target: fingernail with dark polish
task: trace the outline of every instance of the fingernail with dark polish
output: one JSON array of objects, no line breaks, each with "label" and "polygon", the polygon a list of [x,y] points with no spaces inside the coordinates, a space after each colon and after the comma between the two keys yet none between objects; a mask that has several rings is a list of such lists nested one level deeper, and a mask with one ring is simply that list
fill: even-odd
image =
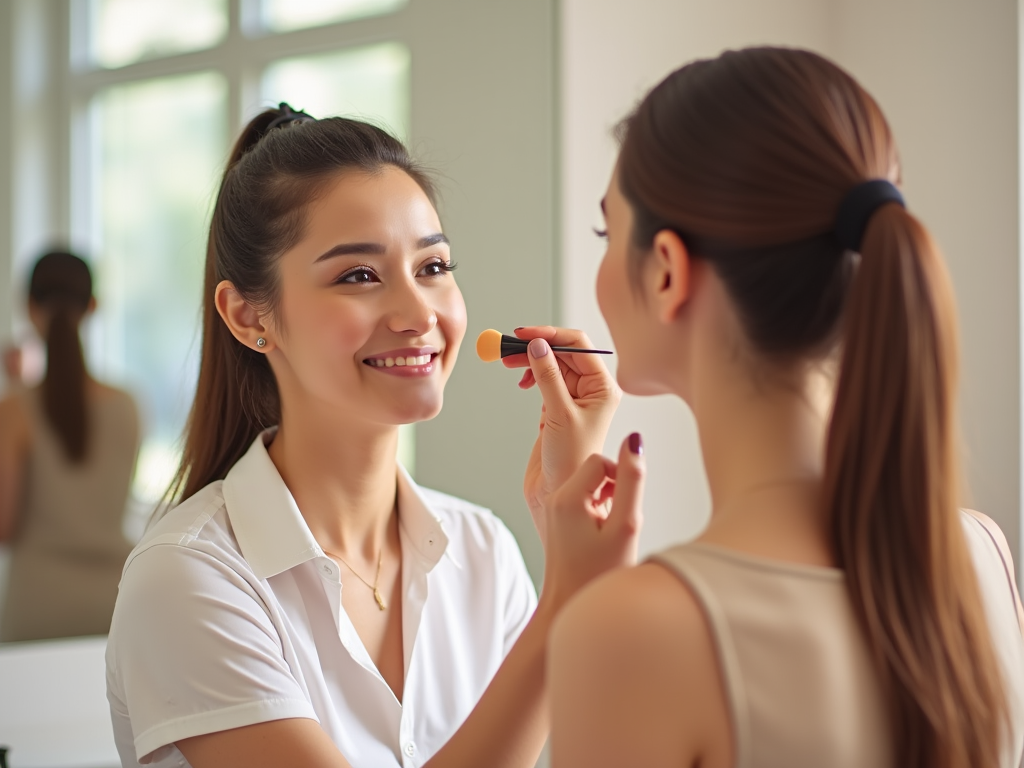
[{"label": "fingernail with dark polish", "polygon": [[629,435],[628,442],[629,450],[634,454],[639,456],[643,454],[643,445],[640,433],[634,432]]},{"label": "fingernail with dark polish", "polygon": [[531,341],[529,345],[530,354],[534,359],[538,359],[547,355],[549,349],[547,343],[542,339],[537,338]]}]

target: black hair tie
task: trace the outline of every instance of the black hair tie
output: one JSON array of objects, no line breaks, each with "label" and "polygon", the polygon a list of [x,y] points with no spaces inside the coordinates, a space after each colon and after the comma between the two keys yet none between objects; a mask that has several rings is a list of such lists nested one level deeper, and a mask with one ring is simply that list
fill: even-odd
[{"label": "black hair tie", "polygon": [[296,111],[285,102],[280,102],[279,107],[280,115],[270,122],[266,128],[263,135],[267,134],[277,127],[297,123],[315,121],[315,118],[302,111]]},{"label": "black hair tie", "polygon": [[836,217],[834,231],[839,244],[846,250],[859,252],[864,232],[871,217],[878,208],[892,201],[905,208],[904,198],[897,187],[884,178],[866,181],[851,189],[846,195],[840,205]]}]

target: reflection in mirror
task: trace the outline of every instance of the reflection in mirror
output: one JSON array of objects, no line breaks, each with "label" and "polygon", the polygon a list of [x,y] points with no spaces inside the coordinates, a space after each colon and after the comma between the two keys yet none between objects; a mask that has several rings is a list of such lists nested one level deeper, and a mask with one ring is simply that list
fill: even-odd
[{"label": "reflection in mirror", "polygon": [[32,272],[27,299],[29,319],[46,346],[46,374],[36,387],[22,384],[19,355],[11,350],[5,357],[12,390],[0,403],[0,539],[10,544],[10,565],[0,621],[0,641],[24,641],[107,633],[123,564],[132,545],[122,533],[123,518],[139,442],[138,415],[131,395],[95,380],[86,366],[79,334],[81,322],[95,307],[91,272],[85,261],[70,253],[55,250],[39,258]]}]

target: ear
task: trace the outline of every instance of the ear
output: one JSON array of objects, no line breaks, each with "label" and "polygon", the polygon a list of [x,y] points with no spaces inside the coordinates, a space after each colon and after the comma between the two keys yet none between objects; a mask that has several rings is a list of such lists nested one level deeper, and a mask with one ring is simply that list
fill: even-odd
[{"label": "ear", "polygon": [[87,316],[93,313],[96,309],[98,305],[97,299],[94,297],[90,297],[88,304],[87,304],[85,312],[83,316]]},{"label": "ear", "polygon": [[[256,309],[247,303],[231,282],[226,280],[220,282],[215,289],[215,305],[218,313],[234,337],[241,343],[257,352],[268,353],[273,347],[273,340]],[[261,347],[256,343],[262,337],[267,343]]]},{"label": "ear", "polygon": [[681,237],[673,231],[665,229],[656,233],[652,244],[652,257],[648,260],[651,270],[650,278],[653,298],[653,306],[660,321],[668,325],[675,321],[690,296],[691,263],[689,251]]}]

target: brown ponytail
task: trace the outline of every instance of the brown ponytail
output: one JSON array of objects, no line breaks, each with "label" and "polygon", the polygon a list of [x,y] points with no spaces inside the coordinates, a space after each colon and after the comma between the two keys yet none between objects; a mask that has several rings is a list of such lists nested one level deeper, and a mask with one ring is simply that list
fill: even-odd
[{"label": "brown ponytail", "polygon": [[888,205],[873,216],[861,248],[862,264],[848,301],[842,365],[827,448],[825,496],[832,513],[833,542],[873,652],[895,700],[895,727],[900,748],[900,766],[997,766],[1006,705],[973,565],[960,528],[955,416],[957,355],[953,293],[939,252],[923,225],[898,206]]},{"label": "brown ponytail", "polygon": [[674,229],[695,256],[709,261],[729,291],[751,344],[763,357],[781,362],[826,357],[841,349],[841,366],[827,448],[824,491],[834,547],[881,680],[891,699],[897,765],[907,768],[979,768],[997,765],[1008,716],[1008,705],[960,518],[955,414],[957,361],[954,302],[945,267],[925,228],[899,205],[884,205],[871,218],[858,255],[842,248],[833,232],[837,209],[848,191],[868,179],[899,180],[896,148],[879,107],[849,75],[818,55],[798,50],[762,48],[731,52],[681,68],[656,87],[623,124],[619,183],[634,212],[635,259],[643,259],[657,230]]},{"label": "brown ponytail", "polygon": [[92,281],[89,269],[83,260],[67,252],[51,252],[40,258],[33,270],[29,288],[29,300],[45,314],[47,361],[46,375],[41,388],[45,416],[58,437],[70,462],[79,463],[85,460],[88,444],[88,419],[86,395],[87,372],[79,334],[79,324],[92,299]]},{"label": "brown ponytail", "polygon": [[215,480],[223,479],[261,430],[280,421],[280,404],[276,381],[265,356],[238,343],[215,310],[215,290],[220,281],[228,280],[250,305],[272,311],[277,301],[277,259],[303,236],[305,208],[325,190],[329,182],[348,170],[374,174],[389,165],[407,172],[434,201],[431,179],[412,161],[402,143],[377,127],[352,119],[330,118],[315,121],[282,105],[282,109],[266,110],[251,121],[236,142],[227,165],[213,213],[207,249],[203,294],[201,359],[196,394],[186,428],[182,460],[168,493],[169,501],[185,499]]}]

